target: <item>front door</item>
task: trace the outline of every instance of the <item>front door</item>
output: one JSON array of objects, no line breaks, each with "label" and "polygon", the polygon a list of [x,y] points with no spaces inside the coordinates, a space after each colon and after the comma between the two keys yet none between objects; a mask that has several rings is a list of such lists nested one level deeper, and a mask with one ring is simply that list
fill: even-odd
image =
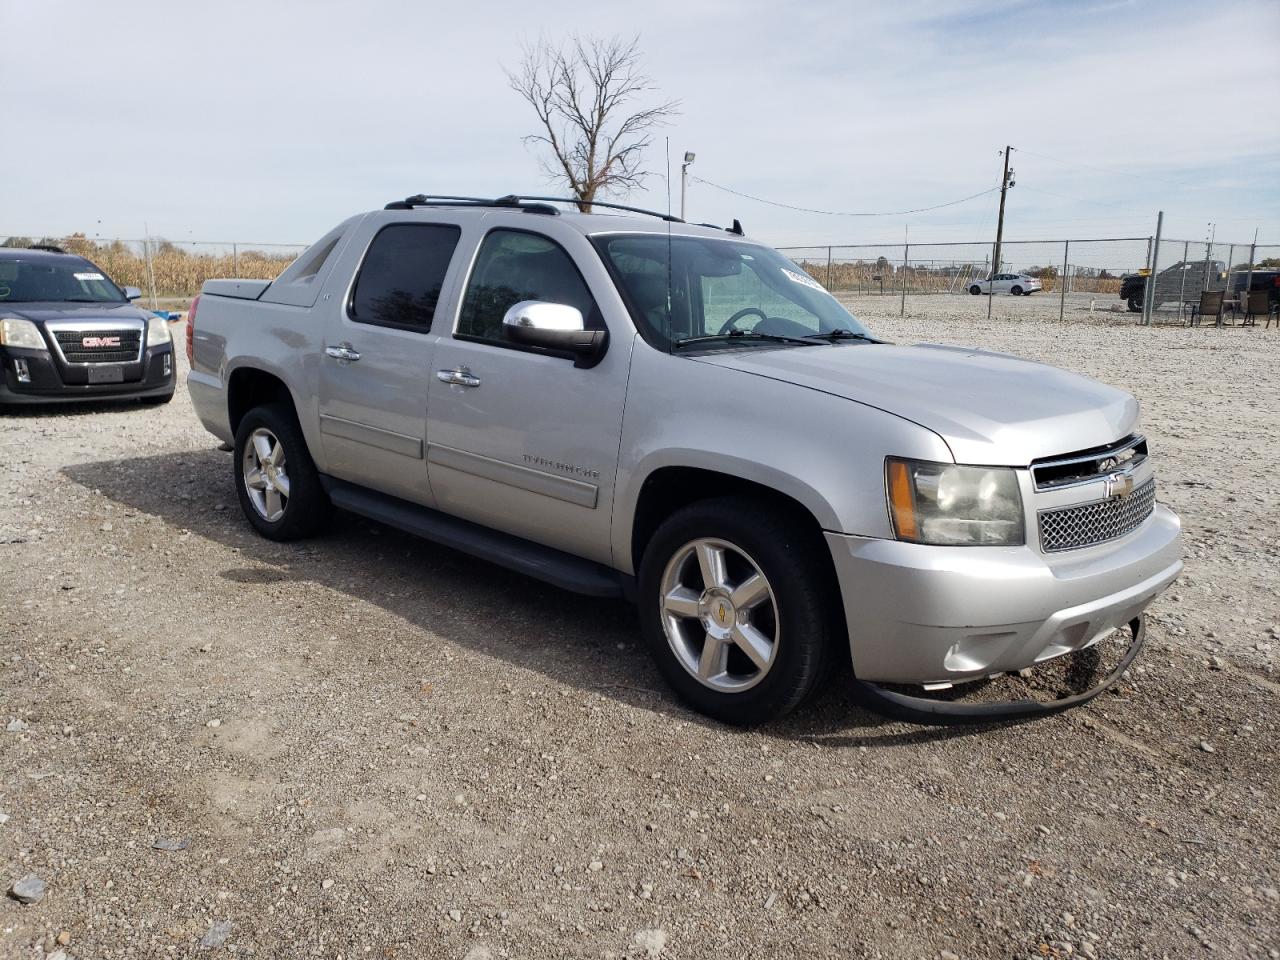
[{"label": "front door", "polygon": [[604,563],[610,563],[610,520],[631,342],[614,342],[596,367],[576,368],[572,359],[513,344],[502,337],[502,318],[509,307],[527,299],[575,305],[591,327],[598,329],[605,325],[595,297],[565,248],[544,235],[516,229],[495,229],[482,240],[462,302],[453,338],[441,337],[434,356],[428,406],[428,470],[437,503],[442,511]]},{"label": "front door", "polygon": [[434,505],[425,463],[426,413],[429,385],[438,335],[431,331],[434,314],[460,234],[458,226],[420,223],[395,223],[378,230],[364,256],[349,298],[331,315],[321,362],[319,420],[328,471],[334,476],[426,505]]}]

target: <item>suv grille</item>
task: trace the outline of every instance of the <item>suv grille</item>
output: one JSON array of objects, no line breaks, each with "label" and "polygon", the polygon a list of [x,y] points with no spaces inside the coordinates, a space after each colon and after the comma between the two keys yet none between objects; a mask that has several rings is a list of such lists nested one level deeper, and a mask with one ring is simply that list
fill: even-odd
[{"label": "suv grille", "polygon": [[1037,490],[1052,489],[1092,481],[1108,475],[1123,466],[1135,467],[1147,458],[1148,452],[1146,439],[1138,435],[1132,435],[1116,443],[1059,457],[1038,460],[1031,464]]},{"label": "suv grille", "polygon": [[[134,328],[107,330],[58,330],[53,333],[66,360],[71,363],[115,363],[136,361],[139,356],[142,331]],[[118,345],[113,341],[118,339]]]},{"label": "suv grille", "polygon": [[1060,551],[1088,546],[1119,538],[1133,531],[1153,512],[1155,499],[1155,480],[1151,479],[1124,497],[1109,499],[1072,507],[1043,511],[1039,515],[1041,549],[1046,552]]}]

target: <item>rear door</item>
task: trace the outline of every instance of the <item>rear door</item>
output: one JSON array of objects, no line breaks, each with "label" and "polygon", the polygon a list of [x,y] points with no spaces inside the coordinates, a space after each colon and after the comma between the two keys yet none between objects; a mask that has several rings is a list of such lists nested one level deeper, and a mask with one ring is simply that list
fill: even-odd
[{"label": "rear door", "polygon": [[328,472],[334,476],[425,505],[434,505],[425,463],[427,398],[438,334],[433,330],[437,305],[446,298],[453,280],[451,264],[462,232],[456,223],[415,221],[377,224],[348,289],[333,297],[320,364],[319,421]]},{"label": "rear door", "polygon": [[601,302],[611,310],[622,310],[617,294],[587,238],[573,230],[557,231],[497,226],[481,239],[461,300],[453,337],[442,335],[434,357],[428,408],[428,469],[439,508],[455,515],[604,563],[611,563],[610,524],[631,341],[618,335],[596,367],[580,368],[569,358],[508,342],[502,335],[502,316],[517,301],[532,300],[569,304],[581,310],[588,328],[607,328]]}]

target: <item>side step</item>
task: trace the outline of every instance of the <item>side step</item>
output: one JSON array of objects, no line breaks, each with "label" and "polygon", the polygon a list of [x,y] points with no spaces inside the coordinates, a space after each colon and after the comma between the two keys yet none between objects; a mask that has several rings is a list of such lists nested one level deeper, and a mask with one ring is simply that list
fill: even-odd
[{"label": "side step", "polygon": [[335,506],[386,525],[497,564],[560,588],[589,596],[621,599],[629,595],[630,577],[597,563],[344,481],[321,475],[322,484]]}]

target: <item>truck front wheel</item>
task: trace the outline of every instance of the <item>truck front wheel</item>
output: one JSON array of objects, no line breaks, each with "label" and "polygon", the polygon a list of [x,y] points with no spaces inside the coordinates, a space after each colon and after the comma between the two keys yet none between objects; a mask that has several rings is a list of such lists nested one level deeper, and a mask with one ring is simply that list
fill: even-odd
[{"label": "truck front wheel", "polygon": [[678,510],[657,529],[643,555],[638,584],[641,624],[648,647],[665,679],[692,708],[735,726],[767,722],[789,712],[809,694],[821,676],[830,645],[832,575],[820,541],[806,534],[804,525],[771,510],[768,503],[734,497],[699,502]]},{"label": "truck front wheel", "polygon": [[266,538],[279,541],[300,539],[318,532],[328,520],[332,509],[292,409],[283,403],[252,408],[243,418],[236,431],[233,459],[236,487],[242,511],[253,527]]},{"label": "truck front wheel", "polygon": [[1142,295],[1135,295],[1129,297],[1127,301],[1128,310],[1131,312],[1141,312],[1143,308],[1142,299]]}]

